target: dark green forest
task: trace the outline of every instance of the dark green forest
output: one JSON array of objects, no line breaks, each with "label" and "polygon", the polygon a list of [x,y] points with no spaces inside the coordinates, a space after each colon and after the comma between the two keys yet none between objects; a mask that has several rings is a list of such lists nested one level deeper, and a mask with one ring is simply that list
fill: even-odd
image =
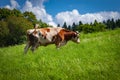
[{"label": "dark green forest", "polygon": [[38,21],[35,16],[32,12],[27,12],[27,11],[23,13],[18,10],[15,9],[11,10],[4,8],[0,8],[0,47],[2,47],[12,45],[21,44],[25,42],[26,38],[26,30],[32,28],[33,28],[36,23],[39,24],[40,24],[41,27],[47,27],[50,26],[40,20]]},{"label": "dark green forest", "polygon": [[[44,22],[41,21],[43,20],[37,20],[35,16],[32,12],[27,12],[27,11],[22,13],[22,12],[16,9],[11,10],[4,8],[0,8],[0,47],[2,47],[12,45],[21,44],[25,42],[26,40],[26,30],[34,27],[35,24],[39,24],[40,26],[40,28],[47,27],[51,27],[51,26]],[[112,19],[108,19],[108,20],[101,22],[97,22],[99,21],[95,20],[94,23],[86,24],[84,24],[80,21],[76,24],[74,21],[73,24],[68,26],[66,23],[65,21],[63,25],[61,25],[61,27],[74,31],[77,31],[82,32],[88,34],[86,33],[101,32],[99,31],[113,30],[117,28],[120,28],[120,19],[116,20]],[[59,25],[58,23],[58,27],[60,27],[60,23]]]}]

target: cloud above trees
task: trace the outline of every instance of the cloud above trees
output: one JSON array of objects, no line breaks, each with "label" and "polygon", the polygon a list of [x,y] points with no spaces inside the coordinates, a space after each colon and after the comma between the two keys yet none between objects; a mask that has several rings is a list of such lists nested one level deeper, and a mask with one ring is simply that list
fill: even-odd
[{"label": "cloud above trees", "polygon": [[47,13],[44,7],[43,2],[46,0],[32,0],[28,1],[28,0],[25,2],[25,4],[22,9],[23,12],[28,11],[29,11],[33,12],[36,16],[36,17],[39,21],[40,19],[44,22],[49,23],[47,24],[51,25],[55,26],[56,25],[53,20],[53,17],[49,14]]},{"label": "cloud above trees", "polygon": [[77,22],[82,21],[84,23],[90,23],[95,21],[96,20],[99,22],[101,22],[108,19],[112,19],[112,18],[116,20],[116,19],[120,18],[120,13],[118,12],[112,12],[114,11],[109,12],[103,11],[105,12],[91,13],[81,14],[77,11],[79,10],[73,9],[75,10],[69,11],[61,12],[57,14],[55,18],[56,18],[57,22],[58,23],[63,24],[65,21],[68,25],[72,25],[73,22],[79,23]]},{"label": "cloud above trees", "polygon": [[21,6],[17,3],[18,2],[14,0],[10,0],[11,5],[6,5],[5,8],[11,9],[18,8]]},{"label": "cloud above trees", "polygon": [[80,21],[82,21],[84,23],[90,23],[95,21],[93,20],[97,20],[98,22],[102,22],[104,20],[110,19],[114,18],[115,20],[119,18],[120,18],[120,12],[116,12],[110,11],[109,12],[105,11],[94,13],[92,13],[80,14],[78,10],[76,9],[71,10],[73,11],[66,11],[57,13],[55,17],[51,17],[53,16],[47,13],[44,5],[42,4],[47,0],[26,0],[24,5],[25,6],[21,7],[16,0],[10,0],[11,5],[6,5],[5,8],[13,9],[16,8],[16,9],[20,7],[22,9],[20,9],[22,12],[29,11],[33,12],[36,16],[36,17],[39,21],[40,19],[44,22],[45,22],[50,25],[56,26],[58,24],[63,25],[64,21],[65,23],[66,21],[67,25],[72,25],[73,22],[78,23]]}]

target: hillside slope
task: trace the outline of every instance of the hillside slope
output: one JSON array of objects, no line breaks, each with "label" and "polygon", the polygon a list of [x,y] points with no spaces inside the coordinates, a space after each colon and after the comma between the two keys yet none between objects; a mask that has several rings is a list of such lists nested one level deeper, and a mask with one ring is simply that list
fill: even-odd
[{"label": "hillside slope", "polygon": [[116,29],[118,30],[104,32],[88,34],[81,34],[80,39],[81,37],[81,42],[80,44],[76,44],[72,42],[70,42],[59,50],[55,49],[55,47],[54,45],[50,45],[46,47],[40,47],[33,53],[29,50],[27,55],[23,54],[23,50],[25,45],[20,45],[9,47],[4,48],[0,48],[0,80],[120,80],[120,54],[120,29]]}]

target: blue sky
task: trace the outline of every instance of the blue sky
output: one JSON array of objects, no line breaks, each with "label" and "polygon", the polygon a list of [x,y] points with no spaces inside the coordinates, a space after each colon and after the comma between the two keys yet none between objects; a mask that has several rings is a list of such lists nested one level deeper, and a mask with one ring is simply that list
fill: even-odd
[{"label": "blue sky", "polygon": [[50,0],[44,3],[45,5],[45,7],[47,11],[48,12],[53,15],[55,15],[60,12],[64,11],[69,10],[77,9],[81,14],[90,13],[98,12],[103,11],[120,11],[120,0]]},{"label": "blue sky", "polygon": [[76,21],[76,23],[80,21],[80,20],[84,22],[82,23],[89,23],[94,21],[95,19],[99,21],[100,22],[107,19],[112,18],[116,19],[120,18],[120,0],[0,0],[0,7],[5,7],[11,9],[15,8],[21,10],[23,12],[28,11],[32,11],[36,16],[38,20],[41,19],[45,22],[51,25],[62,24],[66,21],[69,26],[70,24],[71,26],[72,22]]}]

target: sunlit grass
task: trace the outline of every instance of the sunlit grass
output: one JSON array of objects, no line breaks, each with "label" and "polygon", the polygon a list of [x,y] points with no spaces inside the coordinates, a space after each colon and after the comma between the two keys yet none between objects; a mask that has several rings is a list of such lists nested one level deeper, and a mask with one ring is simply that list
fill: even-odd
[{"label": "sunlit grass", "polygon": [[29,49],[28,54],[23,54],[23,50],[25,45],[18,45],[10,47],[2,48],[0,48],[0,80],[119,80],[120,78],[120,67],[119,69],[120,63],[120,29],[116,29],[118,30],[104,32],[88,34],[81,34],[80,39],[81,37],[81,42],[80,44],[76,44],[72,42],[70,42],[66,45],[58,50],[55,47],[55,45],[50,45],[46,47],[39,47],[33,54]]}]

